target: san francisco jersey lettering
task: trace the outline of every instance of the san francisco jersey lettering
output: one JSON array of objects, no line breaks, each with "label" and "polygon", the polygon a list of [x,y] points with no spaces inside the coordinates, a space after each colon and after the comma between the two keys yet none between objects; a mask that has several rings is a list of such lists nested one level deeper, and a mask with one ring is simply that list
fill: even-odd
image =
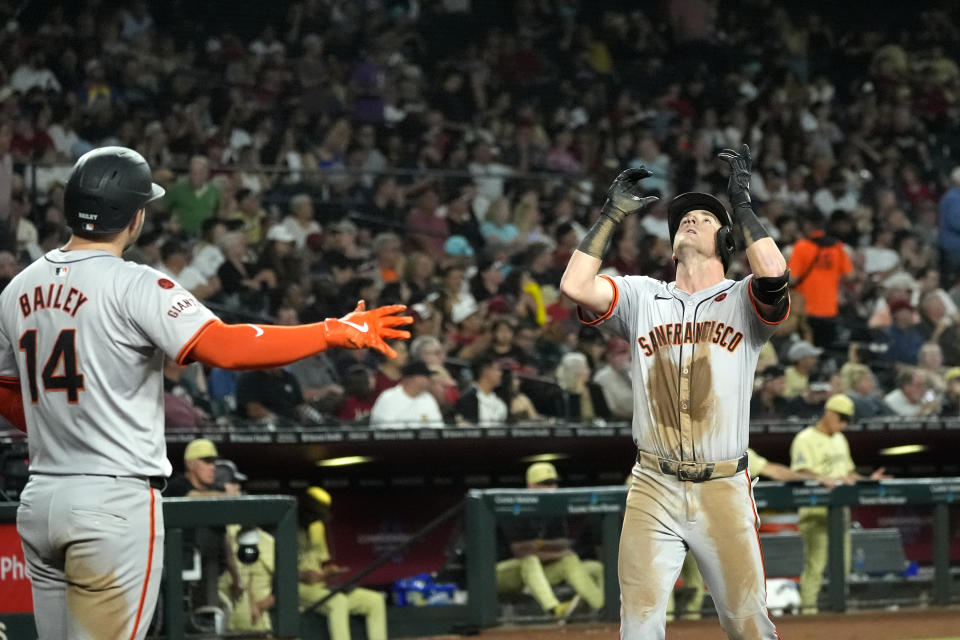
[{"label": "san francisco jersey lettering", "polygon": [[639,449],[668,459],[705,462],[739,458],[747,448],[750,391],[740,387],[752,380],[760,350],[776,329],[758,316],[749,292],[750,277],[738,281],[726,280],[693,295],[678,290],[675,283],[665,283],[643,275],[610,278],[617,290],[614,307],[606,317],[594,320],[634,345],[631,361],[634,390],[633,438]]}]

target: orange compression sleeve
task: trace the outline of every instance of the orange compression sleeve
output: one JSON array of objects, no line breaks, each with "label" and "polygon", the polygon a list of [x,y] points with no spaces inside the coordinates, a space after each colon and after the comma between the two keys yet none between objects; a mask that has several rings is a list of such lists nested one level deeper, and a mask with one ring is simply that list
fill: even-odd
[{"label": "orange compression sleeve", "polygon": [[183,364],[195,360],[209,366],[227,369],[261,369],[283,366],[327,349],[327,340],[323,323],[289,326],[239,324],[231,325],[215,320],[199,330],[184,348],[177,362]]},{"label": "orange compression sleeve", "polygon": [[0,414],[21,431],[26,432],[26,424],[19,378],[0,377]]}]

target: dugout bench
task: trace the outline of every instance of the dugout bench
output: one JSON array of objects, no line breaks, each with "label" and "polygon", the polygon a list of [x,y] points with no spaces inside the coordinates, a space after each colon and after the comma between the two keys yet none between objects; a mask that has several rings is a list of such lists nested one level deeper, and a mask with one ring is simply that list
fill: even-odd
[{"label": "dugout bench", "polygon": [[[564,488],[552,490],[502,489],[468,491],[466,507],[468,545],[467,570],[470,622],[483,628],[497,623],[496,560],[496,523],[498,519],[547,515],[562,516],[596,515],[601,517],[601,560],[606,568],[604,579],[605,608],[602,614],[604,620],[615,621],[619,620],[619,591],[616,572],[619,536],[627,488],[619,486],[583,488]],[[828,603],[833,611],[841,612],[846,610],[845,573],[843,554],[844,507],[886,505],[933,505],[934,604],[950,604],[950,550],[949,507],[960,501],[960,478],[933,478],[929,479],[898,479],[864,482],[836,487],[832,491],[816,483],[759,482],[754,490],[757,509],[792,510],[807,506],[825,506],[829,508]]]}]

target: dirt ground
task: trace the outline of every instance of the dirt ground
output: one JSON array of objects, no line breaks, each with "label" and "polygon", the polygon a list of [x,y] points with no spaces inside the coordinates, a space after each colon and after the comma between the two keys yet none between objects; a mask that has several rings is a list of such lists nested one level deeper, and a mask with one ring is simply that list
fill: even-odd
[{"label": "dirt ground", "polygon": [[[815,616],[790,616],[775,618],[777,629],[783,640],[960,640],[960,608],[864,612],[844,614],[823,614]],[[613,624],[576,624],[564,626],[500,627],[486,630],[476,637],[482,640],[614,640],[618,637],[618,627]],[[668,623],[666,640],[727,640],[716,619]],[[463,636],[436,636],[431,640],[458,639]]]}]

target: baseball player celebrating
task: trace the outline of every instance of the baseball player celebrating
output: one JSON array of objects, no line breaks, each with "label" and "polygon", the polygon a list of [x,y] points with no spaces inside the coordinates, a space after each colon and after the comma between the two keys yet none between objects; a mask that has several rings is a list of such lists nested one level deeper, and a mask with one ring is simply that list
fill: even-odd
[{"label": "baseball player celebrating", "polygon": [[395,354],[382,340],[409,337],[400,327],[413,319],[398,315],[403,305],[366,310],[362,303],[343,319],[290,327],[224,324],[182,287],[153,268],[124,261],[120,254],[137,239],[144,222],[146,204],[164,195],[163,189],[152,182],[150,168],[137,152],[122,147],[106,147],[84,154],[73,168],[64,193],[65,215],[74,235],[63,248],[50,251],[16,276],[0,295],[0,413],[28,432],[31,477],[21,497],[17,520],[31,582],[37,629],[40,639],[143,639],[155,608],[162,565],[163,524],[159,490],[172,468],[165,455],[162,364],[165,355],[181,363],[195,360],[219,368],[267,368],[281,366],[331,347],[373,348],[390,356]]},{"label": "baseball player celebrating", "polygon": [[[632,434],[639,450],[626,506],[619,553],[619,576],[622,599],[621,637],[630,640],[664,639],[666,604],[688,548],[694,555],[713,597],[723,628],[729,637],[744,640],[771,640],[779,637],[766,612],[765,581],[747,454],[750,391],[759,350],[789,312],[788,279],[784,258],[751,209],[749,190],[751,158],[746,144],[739,152],[726,150],[719,155],[732,166],[727,192],[734,209],[732,218],[719,200],[705,193],[687,193],[676,197],[668,206],[668,222],[677,268],[676,281],[670,284],[642,276],[609,277],[597,274],[609,239],[624,216],[643,210],[658,198],[642,196],[641,180],[652,174],[643,167],[622,172],[611,186],[602,213],[569,261],[560,288],[578,304],[583,322],[605,325],[632,344],[631,362],[635,402]],[[752,276],[737,282],[724,278],[734,251],[733,220],[742,228]]]}]

